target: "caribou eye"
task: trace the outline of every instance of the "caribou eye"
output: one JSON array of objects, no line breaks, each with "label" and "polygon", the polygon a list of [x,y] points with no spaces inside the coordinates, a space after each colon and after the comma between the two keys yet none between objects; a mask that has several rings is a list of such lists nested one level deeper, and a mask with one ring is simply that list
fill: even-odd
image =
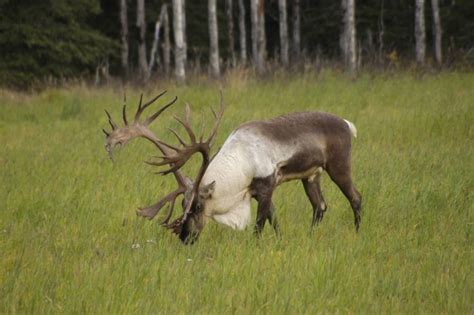
[{"label": "caribou eye", "polygon": [[199,202],[196,206],[196,210],[197,212],[201,211],[202,207],[202,206]]}]

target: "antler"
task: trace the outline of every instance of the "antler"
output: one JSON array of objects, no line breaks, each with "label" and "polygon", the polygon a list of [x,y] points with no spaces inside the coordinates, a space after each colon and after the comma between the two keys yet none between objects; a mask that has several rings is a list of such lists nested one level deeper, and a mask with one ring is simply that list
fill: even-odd
[{"label": "antler", "polygon": [[190,142],[186,143],[180,135],[174,129],[169,129],[175,136],[181,145],[181,147],[174,146],[159,140],[159,143],[175,152],[171,155],[166,154],[161,157],[161,161],[157,162],[146,162],[149,164],[159,166],[170,165],[169,169],[160,172],[158,173],[164,175],[178,172],[183,165],[190,159],[192,155],[198,152],[202,154],[202,163],[194,184],[192,192],[182,216],[167,226],[176,232],[189,213],[194,199],[198,192],[201,181],[210,162],[210,151],[222,119],[224,108],[223,96],[221,91],[220,111],[217,114],[211,107],[211,110],[215,118],[215,123],[207,139],[204,142],[202,134],[198,140],[190,125],[190,109],[189,104],[186,104],[184,120],[175,117],[179,124],[183,126],[189,138]]},{"label": "antler", "polygon": [[[166,90],[161,93],[147,102],[143,106],[142,104],[143,96],[143,92],[140,97],[140,101],[136,112],[134,121],[132,125],[141,125],[146,127],[158,117],[163,112],[169,107],[175,103],[177,99],[176,95],[174,99],[164,106],[158,111],[144,120],[143,122],[140,122],[140,117],[143,112],[146,108],[152,104],[159,98],[164,95],[167,91]],[[127,119],[126,114],[126,98],[124,94],[124,104],[122,108],[122,114],[124,125],[124,127],[130,126]],[[112,131],[119,129],[117,125],[113,120],[109,112],[106,109],[105,112],[108,118],[109,124],[111,125]],[[110,136],[110,133],[103,129],[102,129],[106,136]]]},{"label": "antler", "polygon": [[[168,156],[175,153],[161,142],[148,127],[151,123],[167,109],[177,101],[176,97],[156,112],[145,119],[141,119],[144,110],[167,92],[165,90],[144,104],[143,103],[143,94],[141,94],[140,99],[134,118],[133,122],[129,124],[126,113],[126,98],[124,94],[124,104],[122,108],[122,115],[124,126],[119,128],[112,118],[109,112],[106,110],[107,117],[112,128],[112,132],[110,133],[103,129],[103,132],[106,134],[108,141],[106,148],[112,158],[112,148],[110,143],[120,143],[125,142],[135,137],[143,137],[154,143],[164,156]],[[163,198],[154,205],[138,209],[136,214],[152,220],[160,210],[167,204],[169,204],[169,211],[166,217],[160,224],[167,225],[173,212],[176,199],[187,191],[191,190],[192,182],[179,171],[175,171],[174,175],[178,185],[177,189]]]}]

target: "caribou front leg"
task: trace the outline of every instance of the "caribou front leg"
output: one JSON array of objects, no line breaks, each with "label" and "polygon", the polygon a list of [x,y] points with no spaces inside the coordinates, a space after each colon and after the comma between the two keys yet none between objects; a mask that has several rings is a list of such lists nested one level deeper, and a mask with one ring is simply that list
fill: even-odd
[{"label": "caribou front leg", "polygon": [[262,232],[265,225],[266,220],[268,220],[274,229],[278,237],[280,234],[277,220],[275,216],[275,210],[274,206],[272,202],[272,195],[274,190],[275,184],[275,176],[269,176],[264,178],[254,178],[250,186],[251,188],[252,196],[256,199],[258,203],[256,224],[255,227],[255,232],[257,236],[260,236]]}]

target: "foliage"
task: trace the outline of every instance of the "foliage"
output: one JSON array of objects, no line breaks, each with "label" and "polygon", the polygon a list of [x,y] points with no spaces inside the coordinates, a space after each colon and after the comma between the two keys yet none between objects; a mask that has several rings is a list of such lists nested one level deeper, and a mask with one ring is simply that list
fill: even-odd
[{"label": "foliage", "polygon": [[[43,1],[23,0],[0,0],[0,44],[2,48],[2,57],[0,61],[0,85],[14,87],[27,87],[39,80],[73,77],[90,74],[102,60],[109,57],[111,74],[120,74],[119,41],[120,35],[119,12],[119,0],[47,0]],[[357,38],[362,50],[363,63],[374,63],[375,53],[379,46],[378,37],[383,28],[383,49],[381,53],[382,63],[390,63],[389,56],[394,54],[407,60],[413,60],[414,52],[413,22],[414,18],[413,0],[356,0],[356,18]],[[340,59],[339,40],[342,16],[340,1],[326,0],[301,0],[301,35],[305,59],[323,58],[336,61]],[[474,36],[474,0],[440,0],[441,21],[443,28],[443,50],[447,64],[463,62],[472,65]],[[207,64],[209,41],[208,32],[207,1],[186,1],[186,16],[189,65]],[[279,47],[278,5],[276,0],[267,0],[265,4],[268,59],[277,59]],[[131,69],[136,69],[137,57],[138,30],[135,25],[136,17],[136,1],[128,0],[129,44],[130,48],[129,61]],[[146,5],[147,43],[148,54],[152,42],[155,24],[162,4],[170,0],[147,0]],[[224,1],[218,1],[219,38],[221,58],[228,61],[227,25]],[[432,30],[430,1],[426,1],[426,16],[428,57],[432,55]],[[247,48],[250,48],[250,1],[246,1]],[[237,1],[233,1],[235,21],[239,16]],[[288,1],[289,28],[292,32],[290,0]],[[238,32],[237,23],[234,23],[236,36]],[[234,46],[239,47],[237,40]]]},{"label": "foliage", "polygon": [[[116,156],[116,165],[110,162],[104,149],[101,128],[107,125],[103,108],[108,108],[117,119],[120,114],[122,96],[115,90],[78,88],[46,90],[36,96],[0,91],[0,199],[3,205],[0,220],[0,313],[293,313],[434,313],[467,314],[473,312],[474,283],[472,266],[473,178],[474,168],[472,138],[474,79],[472,74],[447,73],[417,79],[406,73],[375,77],[363,74],[359,80],[352,81],[337,73],[325,71],[318,76],[308,75],[259,83],[244,76],[228,77],[223,87],[227,108],[216,145],[221,145],[228,134],[243,121],[272,117],[285,112],[317,109],[335,113],[354,122],[360,131],[353,148],[353,168],[355,181],[363,196],[363,217],[360,233],[354,231],[352,213],[346,199],[326,176],[322,188],[330,208],[321,225],[310,234],[311,209],[300,182],[291,182],[278,187],[274,199],[282,230],[282,241],[277,241],[268,226],[261,241],[256,241],[251,228],[239,233],[210,222],[197,245],[186,247],[156,223],[135,216],[134,208],[152,203],[175,186],[172,178],[157,177],[151,168],[140,162],[157,153],[156,149],[145,141],[135,140]],[[178,95],[180,102],[153,125],[157,133],[168,138],[166,127],[173,126],[172,114],[182,113],[184,101],[191,101],[196,112],[207,111],[208,104],[217,104],[219,96],[215,87],[200,81],[185,88],[168,85],[169,96]],[[130,114],[140,91],[129,88],[128,95]],[[159,84],[145,94],[150,96],[166,87]],[[198,160],[185,171],[191,174],[197,170]]]},{"label": "foliage", "polygon": [[89,20],[100,13],[100,3],[95,0],[83,0],[79,1],[67,0],[54,0],[39,1],[23,0],[11,1],[5,0],[0,3],[0,9],[2,13],[0,19],[0,46],[2,46],[2,57],[0,61],[0,85],[26,87],[30,85],[36,80],[43,80],[49,78],[64,78],[86,74],[95,68],[100,59],[107,57],[115,46],[112,39],[107,38],[95,29],[89,26]]}]

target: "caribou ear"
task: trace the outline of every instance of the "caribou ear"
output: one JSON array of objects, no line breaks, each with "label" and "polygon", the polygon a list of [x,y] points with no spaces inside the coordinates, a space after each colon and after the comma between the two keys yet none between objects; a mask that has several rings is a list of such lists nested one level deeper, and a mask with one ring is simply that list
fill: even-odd
[{"label": "caribou ear", "polygon": [[209,184],[204,186],[205,187],[200,188],[200,193],[199,191],[200,197],[200,198],[205,199],[210,199],[215,188],[215,181],[214,181]]}]

